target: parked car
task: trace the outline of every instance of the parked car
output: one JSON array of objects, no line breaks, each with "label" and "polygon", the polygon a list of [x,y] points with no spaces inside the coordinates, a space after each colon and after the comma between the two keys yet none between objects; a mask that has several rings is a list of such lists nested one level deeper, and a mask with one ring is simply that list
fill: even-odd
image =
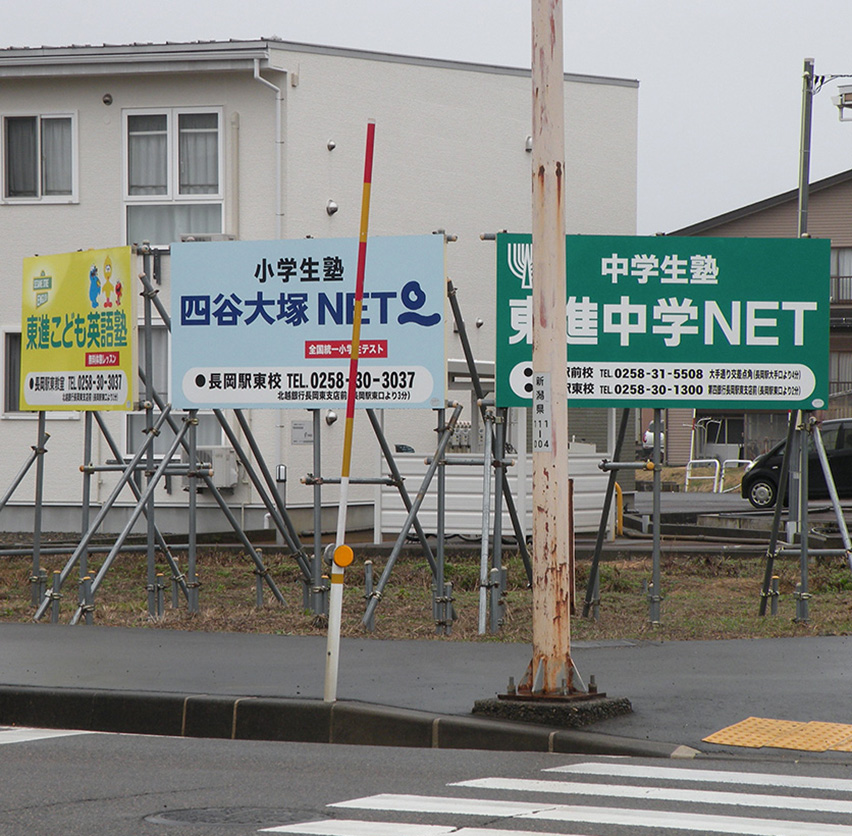
[{"label": "parked car", "polygon": [[[779,492],[779,476],[786,444],[783,440],[765,453],[760,455],[746,468],[741,485],[741,493],[755,508],[766,509],[775,506]],[[828,420],[821,422],[819,428],[833,480],[839,496],[848,498],[852,496],[852,418]],[[825,498],[829,496],[828,487],[825,480],[813,437],[808,434],[808,495],[812,498]]]}]

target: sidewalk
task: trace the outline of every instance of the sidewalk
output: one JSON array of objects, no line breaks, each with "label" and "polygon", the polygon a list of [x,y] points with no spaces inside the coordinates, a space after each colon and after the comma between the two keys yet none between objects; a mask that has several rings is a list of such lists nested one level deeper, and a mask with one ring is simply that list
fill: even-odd
[{"label": "sidewalk", "polygon": [[744,754],[748,751],[701,743],[703,737],[752,716],[802,721],[851,722],[847,697],[852,676],[852,637],[654,643],[618,642],[574,644],[571,655],[584,680],[594,673],[600,691],[631,700],[634,712],[573,731],[483,719],[470,714],[474,702],[505,691],[509,676],[519,681],[529,661],[530,648],[518,644],[343,639],[337,704],[322,703],[326,638],[31,624],[1,624],[0,629],[0,724],[63,726],[169,734],[475,748],[536,749],[670,757],[682,746],[706,752]]}]

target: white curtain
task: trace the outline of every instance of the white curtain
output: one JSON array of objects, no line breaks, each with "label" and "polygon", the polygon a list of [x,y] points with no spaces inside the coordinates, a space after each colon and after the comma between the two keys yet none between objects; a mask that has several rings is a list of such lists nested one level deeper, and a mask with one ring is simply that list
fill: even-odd
[{"label": "white curtain", "polygon": [[167,195],[167,166],[168,154],[167,131],[167,118],[165,114],[133,115],[128,117],[128,191],[130,195]]},{"label": "white curtain", "polygon": [[72,193],[72,127],[70,118],[41,118],[42,137],[43,195],[68,195]]},{"label": "white curtain", "polygon": [[218,117],[216,113],[188,113],[179,115],[179,194],[217,194],[219,189],[218,178]]},{"label": "white curtain", "polygon": [[192,203],[184,204],[169,203],[163,204],[151,204],[141,203],[127,205],[127,242],[139,244],[143,241],[148,241],[152,244],[168,244],[179,240],[181,234],[202,233],[218,233],[222,231],[221,204]]}]

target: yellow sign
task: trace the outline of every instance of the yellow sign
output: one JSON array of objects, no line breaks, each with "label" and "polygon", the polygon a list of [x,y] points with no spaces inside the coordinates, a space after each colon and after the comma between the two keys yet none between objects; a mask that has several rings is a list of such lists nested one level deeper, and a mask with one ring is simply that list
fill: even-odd
[{"label": "yellow sign", "polygon": [[135,343],[136,338],[131,246],[24,258],[23,277],[20,405],[22,410],[129,410],[133,408],[137,372]]}]

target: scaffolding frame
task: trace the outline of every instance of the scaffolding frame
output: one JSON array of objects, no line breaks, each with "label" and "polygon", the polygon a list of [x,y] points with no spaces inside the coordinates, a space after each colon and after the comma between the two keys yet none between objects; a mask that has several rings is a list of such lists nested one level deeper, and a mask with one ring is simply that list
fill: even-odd
[{"label": "scaffolding frame", "polygon": [[[261,586],[264,582],[281,605],[286,603],[263,561],[212,479],[213,471],[199,463],[197,445],[198,410],[189,410],[178,420],[155,388],[152,337],[155,310],[166,329],[171,331],[171,317],[159,298],[161,259],[166,250],[143,246],[136,249],[144,262],[141,275],[143,306],[141,327],[146,345],[137,370],[144,389],[145,441],[127,461],[100,411],[84,410],[81,535],[63,568],[55,572],[51,589],[40,566],[44,457],[49,436],[45,430],[45,411],[38,412],[38,442],[0,503],[1,511],[34,463],[37,469],[31,586],[35,620],[40,620],[50,611],[52,621],[57,621],[62,587],[78,566],[78,592],[71,624],[92,623],[97,591],[141,516],[146,518],[145,552],[147,556],[146,594],[149,618],[164,616],[164,575],[158,571],[158,555],[162,555],[171,570],[172,606],[177,608],[181,594],[190,613],[199,612],[199,582],[197,572],[197,490],[202,486],[215,501],[254,564],[258,582],[258,602],[262,603]],[[353,483],[395,485],[409,515],[376,585],[369,581],[363,624],[370,626],[395,562],[413,528],[433,576],[433,612],[437,633],[449,635],[456,616],[451,584],[446,582],[444,553],[445,469],[449,462],[445,452],[463,407],[451,401],[446,406],[453,412],[447,420],[444,409],[436,410],[438,442],[427,473],[414,499],[409,495],[375,410],[365,409],[390,474],[378,479],[351,479]],[[503,503],[509,514],[528,579],[532,572],[522,527],[504,472],[511,463],[505,459],[507,410],[492,410],[493,402],[487,402],[452,281],[447,280],[447,294],[487,436],[485,458],[463,462],[483,468],[483,513],[480,567],[480,632],[484,632],[485,612],[490,609],[490,632],[498,632],[505,609],[506,570],[502,565],[502,523]],[[314,486],[314,554],[307,553],[290,518],[286,506],[242,409],[233,410],[248,451],[220,408],[213,413],[245,473],[300,570],[305,604],[320,618],[328,612],[328,587],[324,579],[320,524],[322,485],[339,481],[321,477],[320,409],[314,409],[314,472],[303,481]],[[156,523],[155,489],[165,477],[182,476],[188,481],[187,572],[182,572],[171,545]],[[89,575],[89,560],[96,534],[126,487],[132,492],[135,503],[94,578]],[[417,514],[436,473],[439,505],[436,551],[434,555]],[[91,515],[91,476],[99,472],[119,472],[119,479],[95,515]],[[92,462],[92,440],[96,425],[114,459],[98,466]],[[157,437],[167,426],[175,436],[159,461],[154,448]],[[494,482],[493,549],[488,567],[488,545],[492,469]],[[186,452],[186,463],[172,459],[179,450]]]}]

